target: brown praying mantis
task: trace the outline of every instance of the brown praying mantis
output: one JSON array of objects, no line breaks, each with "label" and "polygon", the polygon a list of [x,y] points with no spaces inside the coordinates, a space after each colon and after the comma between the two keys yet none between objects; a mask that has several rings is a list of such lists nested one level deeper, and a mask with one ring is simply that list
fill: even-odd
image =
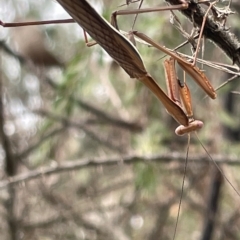
[{"label": "brown praying mantis", "polygon": [[[175,99],[179,90],[174,86],[178,85],[176,77],[173,79],[176,74],[173,66],[174,64],[167,65],[165,64],[167,80],[169,92],[169,96],[166,95],[146,69],[138,51],[132,43],[116,29],[112,26],[95,11],[87,1],[83,0],[59,0],[59,2],[68,12],[73,18],[99,45],[103,47],[110,56],[128,73],[131,78],[137,78],[142,82],[152,91],[165,107],[168,112],[181,126],[175,130],[178,135],[182,135],[199,129],[203,126],[203,122],[194,119],[191,113],[187,110],[187,115],[184,111],[180,103],[180,99]],[[216,98],[216,94],[208,79],[198,68],[187,61],[177,53],[171,51],[155,42],[144,34],[139,32],[133,31],[132,33],[168,55],[170,55],[172,59],[175,59],[178,63],[197,83],[212,99]],[[181,89],[184,89],[184,94],[181,94],[181,98],[185,107],[191,105],[190,100],[190,93],[187,91],[186,86]]]},{"label": "brown praying mantis", "polygon": [[[118,62],[121,67],[128,73],[130,77],[139,79],[141,81],[152,91],[163,104],[167,110],[182,126],[176,129],[176,133],[180,135],[196,130],[202,127],[203,123],[194,119],[192,115],[186,107],[191,105],[190,100],[190,92],[186,90],[181,94],[181,98],[186,110],[185,114],[179,100],[175,100],[175,96],[179,90],[174,86],[178,84],[175,79],[173,80],[168,76],[172,76],[173,68],[165,64],[165,68],[170,70],[165,70],[171,74],[167,74],[167,81],[169,96],[166,95],[146,69],[138,51],[132,43],[117,30],[116,15],[121,15],[146,12],[178,9],[187,9],[189,5],[188,1],[180,0],[180,4],[158,8],[140,9],[132,11],[121,10],[113,13],[112,18],[113,27],[104,19],[84,0],[58,0],[59,3],[65,8],[75,21],[79,23],[88,34],[100,45],[105,49],[114,60]],[[162,51],[176,60],[183,70],[187,72],[208,95],[212,98],[216,98],[216,94],[207,77],[201,72],[199,68],[195,66],[195,59],[192,64],[178,54],[158,44],[144,34],[136,31],[132,31],[132,34],[142,39],[151,45]],[[13,23],[15,24],[8,24],[8,26],[22,26],[23,24]],[[199,0],[198,3],[209,3],[209,0]],[[127,5],[133,2],[131,1],[127,1]],[[36,24],[34,21],[30,25]],[[213,6],[214,2],[209,5]],[[72,20],[68,20],[68,22],[72,22]],[[1,25],[5,25],[2,22]]]},{"label": "brown praying mantis", "polygon": [[[177,84],[176,79],[172,79],[173,68],[173,64],[170,66],[166,66],[167,78],[169,88],[169,92],[174,92],[170,97],[166,95],[146,69],[140,55],[134,45],[114,27],[112,26],[95,11],[87,1],[83,0],[57,0],[63,7],[82,28],[126,71],[131,78],[137,78],[147,86],[156,96],[162,103],[168,112],[182,126],[176,129],[176,133],[180,135],[202,128],[203,122],[194,120],[192,114],[185,113],[180,104],[176,102],[173,96],[175,96],[177,91],[173,86]],[[178,62],[178,63],[197,83],[212,99],[216,99],[216,94],[207,77],[202,73],[198,67],[194,66],[181,56],[169,50],[155,42],[144,34],[133,30],[133,34],[147,42],[158,49],[169,55]],[[186,87],[183,87],[184,91],[182,98],[184,106],[190,106],[189,98],[189,91],[185,91]],[[176,6],[173,8],[186,7],[183,3],[181,6]]]},{"label": "brown praying mantis", "polygon": [[[116,15],[136,14],[153,11],[173,10],[174,9],[187,9],[189,6],[189,2],[185,0],[175,1],[181,4],[179,4],[158,8],[140,9],[128,11],[124,10],[117,11],[112,14],[112,26],[104,19],[84,0],[57,0],[68,12],[73,18],[99,45],[103,47],[114,60],[128,73],[131,78],[136,78],[143,82],[157,97],[163,104],[167,110],[183,127],[181,127],[183,133],[187,133],[196,130],[200,128],[199,122],[194,120],[192,116],[186,115],[181,106],[177,103],[175,101],[171,95],[167,96],[158,85],[151,75],[147,71],[138,51],[132,43],[117,30],[118,28],[116,20]],[[132,31],[132,34],[136,36],[175,59],[183,70],[189,74],[196,82],[212,99],[216,98],[216,94],[208,79],[205,74],[201,72],[199,68],[195,66],[196,54],[192,63],[188,62],[187,60],[177,53],[170,50],[158,44],[144,34],[136,31]],[[209,5],[207,13],[216,1],[211,3],[207,0],[200,0],[197,2]],[[191,105],[183,102],[188,100],[189,91],[185,91],[186,97],[182,97],[183,105]],[[15,23],[13,24],[8,24],[9,27],[14,26],[21,26],[25,24]],[[199,38],[200,40],[204,28],[202,26]],[[129,4],[136,1],[128,1],[125,3]],[[169,88],[173,88],[171,84],[168,84]],[[36,22],[31,22],[30,25],[36,24]],[[177,135],[181,133],[176,130]],[[197,50],[199,47],[199,40],[198,42]],[[67,22],[71,22],[74,20],[69,20]],[[59,21],[59,23],[67,21]],[[2,22],[1,25],[5,26]],[[206,17],[203,21],[206,21]]]}]

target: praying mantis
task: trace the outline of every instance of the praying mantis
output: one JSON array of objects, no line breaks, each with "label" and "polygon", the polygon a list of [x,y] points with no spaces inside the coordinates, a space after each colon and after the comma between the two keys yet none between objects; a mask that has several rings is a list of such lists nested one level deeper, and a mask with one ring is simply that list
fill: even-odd
[{"label": "praying mantis", "polygon": [[[84,0],[79,1],[63,0],[58,1],[68,12],[83,28],[99,45],[103,47],[114,60],[128,73],[131,78],[136,78],[143,82],[157,97],[162,102],[169,114],[173,116],[177,121],[179,123],[185,127],[183,132],[187,133],[200,128],[192,117],[189,119],[180,106],[170,97],[165,94],[153,78],[147,71],[142,60],[140,55],[135,47],[131,44],[132,43],[115,29],[118,29],[116,18],[117,15],[136,14],[148,12],[156,12],[166,10],[186,10],[189,8],[193,8],[192,3],[185,0],[172,1],[168,1],[175,5],[170,6],[145,9],[129,10],[123,10],[117,11],[112,14],[112,23],[113,27],[106,21]],[[189,62],[178,54],[158,44],[144,34],[136,31],[132,31],[132,34],[142,39],[151,45],[175,59],[183,70],[187,72],[196,82],[212,99],[216,99],[216,93],[207,77],[195,66],[196,60],[196,54],[192,63]],[[198,4],[208,4],[209,7],[203,20],[204,24],[206,21],[207,12],[212,8],[217,1],[210,3],[209,0],[198,0]],[[127,0],[126,5],[139,1],[132,1]],[[198,38],[201,38],[204,28],[203,26]],[[223,12],[224,16],[231,13],[230,11],[228,12]],[[200,41],[199,40],[196,52],[198,51]],[[11,25],[17,26],[18,22]],[[102,28],[103,32],[98,31]],[[173,86],[168,84],[169,88]],[[214,7],[214,11],[217,12],[217,11]],[[67,22],[73,22],[71,20]],[[186,93],[188,96],[190,93]],[[184,102],[183,105],[187,105]],[[34,23],[29,23],[33,25]]]},{"label": "praying mantis", "polygon": [[[117,25],[115,20],[116,12],[112,15],[112,22],[113,26],[111,25],[95,11],[87,1],[83,0],[79,1],[75,0],[59,0],[59,2],[80,26],[123,68],[131,78],[137,78],[149,88],[162,103],[168,112],[181,126],[176,129],[176,134],[181,135],[200,129],[203,125],[202,121],[194,120],[192,114],[185,113],[180,103],[180,99],[176,100],[173,98],[179,90],[173,86],[178,85],[177,79],[171,79],[172,74],[173,76],[174,67],[165,66],[167,73],[167,84],[169,91],[174,93],[167,96],[163,90],[159,86],[151,75],[147,71],[138,51],[130,41],[117,30]],[[140,38],[171,57],[171,58],[176,60],[183,70],[187,72],[196,82],[212,99],[216,99],[216,94],[210,82],[203,72],[201,72],[200,69],[189,62],[178,54],[158,44],[144,34],[133,30],[132,34]],[[190,106],[190,92],[186,90],[186,86],[182,88],[185,90],[181,98],[184,106]],[[183,1],[183,3],[179,5],[166,7],[162,10],[175,9],[186,9],[188,6],[187,2]],[[118,14],[125,14],[125,11],[118,11]],[[143,11],[139,9],[140,12],[145,12],[146,10]],[[155,9],[155,11],[159,11],[159,9]]]},{"label": "praying mantis", "polygon": [[[147,86],[156,96],[162,103],[168,112],[182,127],[176,129],[176,134],[182,135],[201,128],[203,124],[201,121],[195,121],[192,116],[187,116],[181,107],[172,99],[166,95],[146,69],[140,55],[134,45],[116,29],[112,26],[95,11],[87,1],[83,0],[79,1],[75,0],[57,0],[63,7],[84,30],[125,70],[131,78],[137,78]],[[145,34],[134,31],[132,33],[170,56],[177,61],[180,66],[187,72],[210,97],[214,99],[216,98],[216,94],[207,77],[195,66],[194,66],[176,53],[172,52],[161,46],[146,36]],[[186,99],[190,99],[188,90],[183,95],[187,95],[182,98],[184,102],[189,101]],[[171,92],[176,80],[167,80],[172,83],[168,85]],[[170,68],[165,71],[171,75],[173,70],[169,70]],[[185,8],[184,4],[176,8],[182,7]],[[184,103],[185,106],[191,103]]]}]

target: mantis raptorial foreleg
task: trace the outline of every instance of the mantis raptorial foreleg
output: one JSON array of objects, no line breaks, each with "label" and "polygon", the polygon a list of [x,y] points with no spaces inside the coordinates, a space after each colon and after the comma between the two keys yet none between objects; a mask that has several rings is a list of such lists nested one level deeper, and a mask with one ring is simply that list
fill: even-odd
[{"label": "mantis raptorial foreleg", "polygon": [[203,72],[201,72],[199,68],[195,66],[191,66],[193,65],[187,61],[177,53],[171,51],[155,42],[144,34],[136,31],[134,31],[133,34],[150,44],[161,51],[162,51],[176,60],[181,67],[183,68],[183,70],[187,72],[203,90],[213,99],[217,98],[215,97],[217,96],[215,91],[210,82],[206,76]]},{"label": "mantis raptorial foreleg", "polygon": [[186,116],[188,117],[188,124],[179,126],[174,132],[178,135],[182,135],[201,129],[203,125],[203,121],[195,120],[193,117],[193,113],[192,109],[191,96],[190,92],[185,82],[180,81],[177,77],[175,69],[175,62],[174,58],[171,57],[171,58],[164,61],[164,65],[166,80],[168,91],[168,95],[176,104],[182,108],[182,103],[184,107],[186,112]]}]

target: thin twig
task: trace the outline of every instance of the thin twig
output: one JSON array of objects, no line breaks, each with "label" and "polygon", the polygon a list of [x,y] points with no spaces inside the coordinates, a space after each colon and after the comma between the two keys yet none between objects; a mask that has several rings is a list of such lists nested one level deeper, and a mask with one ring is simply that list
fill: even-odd
[{"label": "thin twig", "polygon": [[[123,164],[131,164],[139,162],[145,163],[156,162],[163,162],[168,164],[172,161],[184,162],[186,157],[185,155],[177,152],[172,153],[155,155],[146,155],[142,156],[138,155],[132,155],[112,157],[102,158],[101,157],[97,158],[88,158],[80,159],[73,161],[66,161],[60,165],[58,165],[51,167],[42,167],[42,168],[18,175],[8,179],[9,180],[0,181],[0,188],[4,188],[10,185],[22,182],[27,181],[41,177],[45,175],[49,175],[54,174],[87,168],[91,167],[102,166],[102,165],[107,166]],[[212,155],[212,157],[216,163],[221,164],[226,164],[234,166],[235,165],[240,165],[239,157],[233,156],[227,155],[229,156],[225,156],[221,155]],[[194,161],[195,163],[202,164],[208,162],[209,158],[205,155],[198,155],[190,156],[188,160],[190,162]]]},{"label": "thin twig", "polygon": [[[211,40],[225,52],[230,59],[232,59],[232,62],[236,64],[240,67],[240,45],[239,41],[234,33],[221,27],[219,23],[212,18],[207,17],[205,25],[203,32],[203,34],[206,38]],[[197,4],[192,0],[191,0],[189,4],[189,8],[185,10],[181,10],[181,11],[190,21],[194,21],[195,24],[200,27],[202,26],[203,19],[205,14],[205,10]],[[172,5],[176,5],[181,4],[181,0],[165,0]]]}]

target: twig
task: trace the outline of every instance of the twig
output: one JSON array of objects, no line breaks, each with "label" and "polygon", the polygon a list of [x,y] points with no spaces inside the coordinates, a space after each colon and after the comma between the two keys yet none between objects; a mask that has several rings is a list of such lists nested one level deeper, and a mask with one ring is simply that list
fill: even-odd
[{"label": "twig", "polygon": [[[240,67],[240,44],[235,34],[221,27],[218,22],[213,19],[208,17],[206,21],[205,26],[203,32],[203,34],[206,38],[211,40],[225,52],[230,59],[232,59],[232,62],[236,64]],[[197,4],[192,0],[191,0],[188,9],[180,11],[191,21],[195,21],[193,22],[200,27],[201,27],[205,13],[204,9]],[[172,5],[181,4],[180,0],[165,0]]]},{"label": "twig", "polygon": [[58,128],[53,130],[47,134],[38,139],[39,140],[35,143],[31,145],[29,145],[29,147],[21,152],[21,153],[16,154],[16,158],[20,158],[22,159],[27,157],[30,153],[36,149],[47,140],[50,138],[52,138],[56,135],[62,132],[64,130],[61,126],[61,128]]},{"label": "twig", "polygon": [[19,60],[21,64],[24,64],[26,61],[26,59],[25,59],[17,53],[10,48],[5,42],[6,41],[1,40],[0,43],[0,48],[2,48],[5,52]]},{"label": "twig", "polygon": [[[185,155],[177,152],[172,153],[155,155],[144,155],[146,156],[132,155],[122,156],[103,158],[86,158],[73,161],[66,161],[60,165],[55,166],[51,167],[42,167],[42,168],[18,175],[8,179],[9,180],[0,181],[0,188],[4,188],[10,185],[38,178],[44,175],[48,175],[75,170],[92,167],[100,166],[104,165],[106,166],[122,164],[131,164],[139,162],[149,163],[152,162],[163,162],[168,164],[173,161],[184,162],[185,160]],[[236,165],[240,165],[240,161],[238,157],[233,156],[213,155],[212,156],[216,163],[221,164]],[[208,157],[205,155],[195,155],[189,157],[188,161],[193,161],[200,164],[205,163],[209,161]]]}]

